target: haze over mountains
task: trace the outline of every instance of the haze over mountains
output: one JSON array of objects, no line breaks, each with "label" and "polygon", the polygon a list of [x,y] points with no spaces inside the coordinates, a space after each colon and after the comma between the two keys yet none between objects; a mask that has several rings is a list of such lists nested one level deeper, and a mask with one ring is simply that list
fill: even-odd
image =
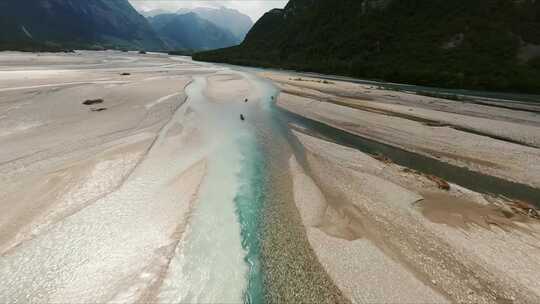
[{"label": "haze over mountains", "polygon": [[237,37],[229,31],[219,27],[213,23],[205,19],[201,18],[195,13],[188,13],[184,14],[161,14],[148,18],[149,22],[160,38],[165,44],[166,49],[175,50],[202,50],[229,47],[240,43]]},{"label": "haze over mountains", "polygon": [[72,0],[46,0],[36,1],[2,0],[0,4],[0,49],[7,49],[22,50],[74,48],[95,49],[107,48],[154,49],[163,49],[164,45],[151,28],[147,20],[136,11],[127,0],[94,0],[90,1]]},{"label": "haze over mountains", "polygon": [[241,43],[253,25],[253,21],[248,16],[241,13],[236,10],[227,8],[226,7],[214,8],[199,7],[199,8],[188,9],[184,8],[179,10],[177,14],[183,14],[191,12],[196,14],[200,17],[209,21],[224,29],[228,30],[234,34]]},{"label": "haze over mountains", "polygon": [[144,12],[143,13],[149,20],[153,28],[164,42],[167,49],[182,50],[204,50],[228,47],[240,44],[253,24],[250,18],[235,10],[223,7],[217,8],[202,8],[182,9],[174,13],[169,13],[160,9]]},{"label": "haze over mountains", "polygon": [[137,12],[127,0],[94,0],[90,1],[70,0],[53,0],[31,1],[3,0],[0,4],[0,49],[19,50],[41,50],[84,49],[134,49],[157,50],[205,50],[232,46],[240,43],[252,24],[251,19],[235,10],[225,8],[215,9],[206,8],[194,9],[193,12],[183,11],[177,14],[162,14],[166,11],[148,12],[149,20]]},{"label": "haze over mountains", "polygon": [[534,92],[540,91],[540,0],[456,0],[452,1],[436,0],[345,0],[341,1],[321,0],[291,0],[284,9],[275,9],[267,13],[253,26],[250,18],[235,10],[226,8],[197,8],[164,14],[163,10],[147,12],[148,20],[135,10],[127,0],[49,0],[33,1],[5,0],[0,2],[0,50],[38,50],[87,49],[208,50],[228,47],[232,48],[197,54],[194,58],[201,60],[294,69],[400,82],[458,88]]},{"label": "haze over mountains", "polygon": [[528,92],[540,92],[540,7],[540,1],[530,0],[515,1],[511,0],[414,0],[344,0],[340,1],[324,0],[290,0],[285,9],[275,9],[265,14],[253,27],[240,46],[227,49],[195,54],[194,59],[246,65],[286,68],[392,81],[460,88],[485,89]]}]

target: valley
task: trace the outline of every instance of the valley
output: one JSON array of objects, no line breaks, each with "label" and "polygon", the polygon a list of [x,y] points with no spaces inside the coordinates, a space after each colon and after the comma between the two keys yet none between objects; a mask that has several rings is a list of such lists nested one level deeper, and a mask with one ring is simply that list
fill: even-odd
[{"label": "valley", "polygon": [[428,303],[540,303],[540,216],[540,108],[533,95],[513,97],[462,90],[463,100],[444,99],[436,90],[409,86],[401,91],[379,82],[355,82],[330,76],[232,66],[194,61],[190,58],[156,53],[77,51],[69,54],[0,52],[0,281],[0,302],[61,303],[133,302],[142,303],[366,303],[385,302]]},{"label": "valley", "polygon": [[533,0],[514,1],[468,0],[422,0],[414,1],[392,0],[346,0],[337,2],[330,0],[290,0],[284,8],[270,10],[256,22],[242,43],[237,46],[193,54],[195,60],[330,74],[374,80],[446,88],[540,94],[540,2]]},{"label": "valley", "polygon": [[69,52],[74,49],[97,50],[129,50],[192,53],[196,51],[207,50],[234,46],[240,44],[253,23],[250,17],[232,9],[204,7],[174,11],[137,11],[128,0],[96,0],[92,2],[73,0],[47,0],[28,2],[19,2],[15,0],[5,0],[0,5],[0,50],[36,52],[42,51],[53,52]]}]

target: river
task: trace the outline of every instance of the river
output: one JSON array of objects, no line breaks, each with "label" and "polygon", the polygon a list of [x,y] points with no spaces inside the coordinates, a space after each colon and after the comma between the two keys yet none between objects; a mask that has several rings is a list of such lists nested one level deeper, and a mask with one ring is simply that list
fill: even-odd
[{"label": "river", "polygon": [[[289,160],[294,156],[306,172],[310,172],[302,146],[291,132],[292,125],[300,127],[302,131],[369,154],[382,154],[397,164],[428,174],[434,175],[477,192],[494,194],[532,202],[540,196],[539,189],[478,173],[435,159],[369,140],[283,110],[274,104],[280,92],[271,82],[256,75],[256,69],[206,64],[201,67],[186,59],[176,60],[190,66],[181,71],[193,79],[185,90],[187,98],[160,132],[154,144],[126,181],[116,190],[84,208],[67,216],[1,257],[0,264],[0,302],[94,302],[106,301],[133,302],[140,298],[141,290],[151,289],[151,301],[171,303],[213,303],[318,302],[324,299],[330,302],[346,302],[320,263],[307,240],[300,216],[294,202]],[[213,101],[207,96],[208,78],[216,72],[245,79],[250,85],[247,102],[228,100]],[[204,161],[204,178],[197,189],[184,189],[178,194],[170,184],[181,173]],[[173,59],[144,67],[144,73],[153,68],[159,78],[162,70],[178,68]],[[184,214],[188,214],[181,236],[171,239],[167,235]],[[173,93],[150,103],[146,109],[158,106],[181,93]],[[171,134],[184,132],[190,126],[200,132],[187,139]],[[193,211],[184,210],[194,196]],[[196,113],[196,121],[189,121],[191,112]],[[148,265],[162,265],[149,271]],[[529,95],[519,101],[531,100]]]}]

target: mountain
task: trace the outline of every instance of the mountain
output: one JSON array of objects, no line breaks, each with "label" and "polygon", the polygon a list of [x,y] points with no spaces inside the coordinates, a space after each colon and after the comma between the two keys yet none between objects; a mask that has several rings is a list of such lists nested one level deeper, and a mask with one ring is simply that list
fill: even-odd
[{"label": "mountain", "polygon": [[233,33],[237,38],[239,43],[242,41],[247,33],[253,25],[252,19],[236,10],[224,7],[216,8],[212,8],[198,7],[200,8],[188,9],[182,9],[178,11],[179,14],[183,14],[191,12],[196,13],[198,16],[211,22],[222,28],[226,29]]},{"label": "mountain", "polygon": [[150,26],[147,20],[135,10],[127,0],[1,0],[0,5],[0,49],[29,50],[51,50],[71,48],[97,49],[106,48],[129,48],[162,49],[163,45]]},{"label": "mountain", "polygon": [[540,93],[540,1],[531,0],[343,0],[290,0],[285,9],[275,9],[265,14],[253,27],[242,44],[232,48],[194,54],[196,60],[225,62],[237,64],[285,68],[407,83],[456,88],[483,89]]},{"label": "mountain", "polygon": [[189,13],[185,14],[163,14],[148,18],[150,24],[165,44],[167,49],[176,50],[182,49],[193,50],[201,50],[228,47],[238,44],[237,38],[229,31],[221,28],[211,22],[201,18],[196,13]]},{"label": "mountain", "polygon": [[162,9],[155,9],[147,11],[143,11],[139,12],[145,17],[148,18],[163,14],[169,14],[172,12]]}]

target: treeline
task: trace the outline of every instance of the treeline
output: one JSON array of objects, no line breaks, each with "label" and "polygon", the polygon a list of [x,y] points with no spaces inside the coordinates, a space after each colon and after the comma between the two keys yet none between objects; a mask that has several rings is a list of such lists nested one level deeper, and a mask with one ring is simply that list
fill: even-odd
[{"label": "treeline", "polygon": [[540,57],[527,58],[530,54],[523,54],[525,45],[540,45],[540,1],[525,0],[520,2],[505,0],[394,0],[385,8],[372,8],[363,1],[347,0],[340,1],[322,0],[311,2],[307,6],[294,4],[299,0],[291,0],[285,10],[268,12],[253,28],[242,45],[231,48],[194,54],[194,59],[199,60],[277,68],[283,68],[423,85],[456,88],[509,91],[528,93],[540,93]]}]

